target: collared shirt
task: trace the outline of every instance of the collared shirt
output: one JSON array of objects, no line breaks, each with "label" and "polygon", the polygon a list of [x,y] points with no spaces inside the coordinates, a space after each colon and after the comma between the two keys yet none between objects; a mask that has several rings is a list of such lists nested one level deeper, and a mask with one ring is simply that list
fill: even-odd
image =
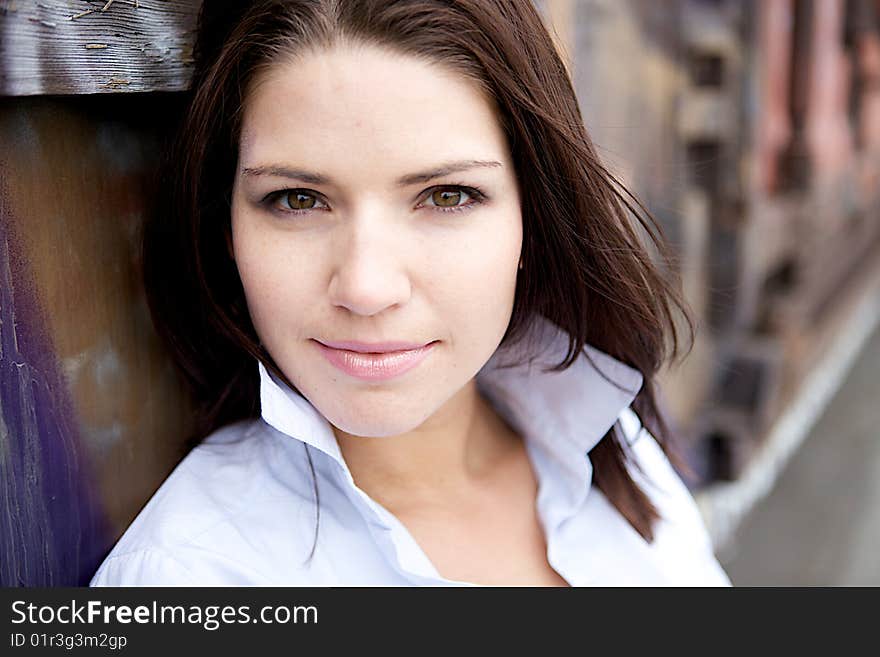
[{"label": "collared shirt", "polygon": [[[356,485],[328,421],[303,397],[259,365],[261,418],[234,423],[214,432],[184,458],[144,507],[94,575],[91,586],[152,585],[345,586],[474,585],[443,578],[403,523]],[[543,368],[561,361],[568,347],[568,336],[546,320],[535,321],[539,358],[523,361],[524,349],[498,349],[475,377],[479,391],[522,437],[538,482],[537,513],[545,536],[548,563],[572,586],[731,586],[731,582],[715,558],[708,535],[693,497],[630,405],[642,384],[641,373],[588,344],[568,370],[547,373]],[[651,544],[644,540],[594,484],[588,451],[616,424],[639,467],[627,467],[661,514]]]}]

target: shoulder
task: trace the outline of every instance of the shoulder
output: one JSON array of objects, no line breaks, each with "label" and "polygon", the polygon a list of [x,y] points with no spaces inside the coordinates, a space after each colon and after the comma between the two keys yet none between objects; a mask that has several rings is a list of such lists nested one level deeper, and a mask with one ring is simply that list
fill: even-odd
[{"label": "shoulder", "polygon": [[182,561],[169,550],[156,547],[150,547],[117,554],[112,553],[103,562],[89,583],[89,587],[126,586],[197,586],[209,584],[199,578],[186,561]]},{"label": "shoulder", "polygon": [[197,585],[256,583],[263,575],[248,565],[259,561],[259,550],[254,547],[253,535],[277,524],[277,513],[289,510],[292,518],[297,516],[297,507],[311,504],[307,484],[300,475],[299,451],[294,444],[283,444],[261,420],[244,420],[224,427],[207,437],[178,464],[138,514],[93,576],[91,585]]},{"label": "shoulder", "polygon": [[628,467],[631,476],[651,500],[661,517],[655,528],[655,544],[658,550],[667,552],[670,559],[675,559],[684,570],[688,570],[703,584],[729,586],[730,581],[715,557],[712,541],[699,508],[692,494],[673,466],[655,437],[642,424],[638,416],[630,407],[621,412],[619,419],[623,433],[629,447],[631,462]]}]

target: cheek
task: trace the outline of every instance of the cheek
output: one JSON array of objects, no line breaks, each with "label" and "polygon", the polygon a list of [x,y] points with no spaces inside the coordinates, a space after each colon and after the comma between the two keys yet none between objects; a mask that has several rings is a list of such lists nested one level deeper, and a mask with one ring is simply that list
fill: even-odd
[{"label": "cheek", "polygon": [[258,334],[264,342],[271,342],[271,337],[281,331],[281,327],[292,328],[291,321],[302,314],[295,309],[302,308],[306,301],[306,278],[299,274],[295,265],[298,259],[283,242],[263,234],[252,233],[245,229],[233,230],[233,242],[236,264],[244,291],[251,319]]},{"label": "cheek", "polygon": [[435,260],[437,266],[430,276],[437,286],[443,289],[437,292],[445,299],[445,304],[452,311],[471,318],[473,322],[484,321],[494,316],[503,323],[505,314],[512,310],[522,239],[518,214],[516,221],[507,218],[486,222],[485,227],[467,236],[466,240],[458,242],[457,248],[447,250],[442,257]]}]

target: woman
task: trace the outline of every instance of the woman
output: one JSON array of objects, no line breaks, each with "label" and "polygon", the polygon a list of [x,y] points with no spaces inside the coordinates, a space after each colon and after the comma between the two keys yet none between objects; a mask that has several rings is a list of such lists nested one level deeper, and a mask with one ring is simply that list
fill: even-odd
[{"label": "woman", "polygon": [[630,222],[637,217],[660,255],[668,257],[656,227],[602,167],[586,134],[570,80],[529,0],[259,0],[217,13],[209,0],[201,16],[191,100],[168,164],[168,204],[145,232],[145,281],[153,317],[202,409],[197,437],[206,436],[164,482],[95,574],[92,585],[730,585],[715,558],[694,501],[667,459],[666,429],[654,400],[653,377],[665,359],[668,334],[677,355],[676,310],[688,313],[675,288],[655,266]]}]

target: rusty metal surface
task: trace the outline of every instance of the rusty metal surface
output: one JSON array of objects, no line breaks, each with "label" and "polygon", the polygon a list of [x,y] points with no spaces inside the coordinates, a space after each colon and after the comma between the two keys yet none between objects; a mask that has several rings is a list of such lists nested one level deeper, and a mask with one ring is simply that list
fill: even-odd
[{"label": "rusty metal surface", "polygon": [[157,126],[175,102],[160,98],[133,97],[77,99],[0,99],[0,148],[3,186],[0,201],[0,310],[2,349],[0,364],[0,583],[8,585],[68,585],[86,582],[99,560],[178,459],[188,427],[189,409],[174,370],[155,337],[140,285],[138,255],[139,231],[152,191],[152,174],[157,158]]},{"label": "rusty metal surface", "polygon": [[187,88],[191,73],[194,32],[200,0],[99,0],[0,0],[0,95],[71,94],[147,91],[175,91]]},{"label": "rusty metal surface", "polygon": [[[880,113],[880,3],[876,0],[770,0],[759,2],[679,0],[655,3],[562,0],[548,3],[547,17],[574,23],[558,26],[562,49],[572,53],[571,69],[586,122],[600,153],[657,215],[678,253],[683,287],[701,327],[692,355],[680,370],[660,374],[671,415],[703,450],[715,438],[729,444],[731,458],[743,465],[749,458],[745,443],[755,445],[780,405],[782,382],[809,370],[804,350],[793,348],[840,313],[837,302],[872,259],[880,230],[878,211],[880,171]],[[752,382],[729,377],[745,363],[757,374]],[[737,404],[745,387],[757,396],[749,409]]]}]

